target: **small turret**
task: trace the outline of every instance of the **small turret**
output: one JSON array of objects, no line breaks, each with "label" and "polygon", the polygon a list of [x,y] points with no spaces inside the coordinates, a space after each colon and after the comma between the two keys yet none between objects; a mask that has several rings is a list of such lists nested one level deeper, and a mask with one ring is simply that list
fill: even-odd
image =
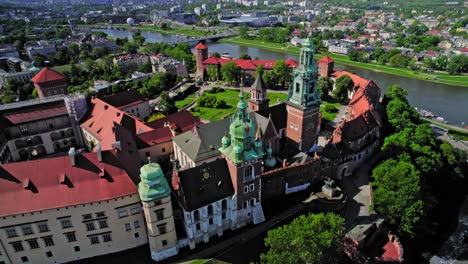
[{"label": "small turret", "polygon": [[276,159],[273,158],[272,153],[271,143],[270,141],[267,151],[267,157],[265,161],[265,165],[270,168],[272,168],[276,166]]},{"label": "small turret", "polygon": [[226,132],[222,139],[222,148],[225,149],[230,146],[231,142],[231,140],[228,134],[226,133],[228,132]]}]

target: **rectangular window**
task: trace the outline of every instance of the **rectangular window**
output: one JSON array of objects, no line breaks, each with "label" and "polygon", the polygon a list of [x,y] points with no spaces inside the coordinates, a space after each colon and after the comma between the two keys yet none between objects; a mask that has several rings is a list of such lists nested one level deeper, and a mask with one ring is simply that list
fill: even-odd
[{"label": "rectangular window", "polygon": [[46,247],[53,246],[54,244],[54,242],[51,236],[49,237],[44,237],[43,240]]},{"label": "rectangular window", "polygon": [[16,229],[15,227],[11,227],[11,228],[6,229],[6,231],[8,238],[18,237],[17,236]]},{"label": "rectangular window", "polygon": [[11,243],[11,244],[15,252],[25,251],[24,250],[22,243],[23,242],[15,242]]},{"label": "rectangular window", "polygon": [[63,229],[69,228],[73,227],[71,221],[71,219],[69,218],[64,218],[66,219],[61,219],[61,224]]},{"label": "rectangular window", "polygon": [[135,220],[137,221],[134,221],[134,225],[135,229],[138,228],[140,228],[140,225],[139,220]]},{"label": "rectangular window", "polygon": [[166,246],[167,244],[167,240],[163,240],[162,242],[162,246]]},{"label": "rectangular window", "polygon": [[108,228],[107,220],[100,220],[99,223],[100,229]]},{"label": "rectangular window", "polygon": [[86,214],[82,215],[83,219],[84,220],[92,219],[92,214]]},{"label": "rectangular window", "polygon": [[130,223],[126,223],[125,225],[125,229],[126,231],[130,231],[131,230],[131,226]]},{"label": "rectangular window", "polygon": [[154,206],[157,206],[162,204],[161,200],[156,200],[158,201],[154,201]]},{"label": "rectangular window", "polygon": [[157,221],[160,221],[164,219],[164,209],[160,209],[155,211],[157,219]]},{"label": "rectangular window", "polygon": [[159,232],[161,235],[166,233],[167,232],[166,228],[166,224],[159,224],[161,225],[157,225]]},{"label": "rectangular window", "polygon": [[102,212],[98,212],[96,213],[96,217],[105,217],[105,213],[103,210]]},{"label": "rectangular window", "polygon": [[131,213],[132,215],[140,213],[140,207],[135,207],[131,209]]},{"label": "rectangular window", "polygon": [[244,193],[248,193],[249,191],[249,187],[248,186],[244,186]]},{"label": "rectangular window", "polygon": [[90,241],[92,245],[94,244],[98,244],[100,243],[99,238],[98,236],[91,236],[90,239]]},{"label": "rectangular window", "polygon": [[72,242],[73,242],[77,241],[76,237],[75,232],[68,232],[70,233],[65,233],[65,235],[69,243]]},{"label": "rectangular window", "polygon": [[53,255],[51,251],[47,251],[49,252],[46,252],[46,256],[50,258],[50,257],[54,256]]},{"label": "rectangular window", "polygon": [[213,218],[209,218],[209,225],[213,225]]},{"label": "rectangular window", "polygon": [[105,234],[102,235],[103,239],[104,242],[108,242],[112,241],[111,234],[109,233]]},{"label": "rectangular window", "polygon": [[39,248],[39,243],[38,245],[37,239],[30,239],[32,240],[27,240],[27,241],[29,245],[30,249],[34,249]]},{"label": "rectangular window", "polygon": [[91,231],[95,230],[95,227],[94,222],[90,222],[86,223],[86,225],[87,231]]},{"label": "rectangular window", "polygon": [[80,247],[79,246],[75,246],[74,249],[75,252],[80,252]]},{"label": "rectangular window", "polygon": [[34,234],[34,233],[31,226],[29,225],[24,226],[20,227],[22,228],[23,235],[26,235],[24,236],[29,235]]},{"label": "rectangular window", "polygon": [[254,191],[255,187],[255,185],[254,184],[250,184],[250,191]]},{"label": "rectangular window", "polygon": [[27,256],[22,256],[21,259],[23,263],[28,262],[29,261]]},{"label": "rectangular window", "polygon": [[222,219],[226,219],[226,213],[222,213]]},{"label": "rectangular window", "polygon": [[118,213],[118,217],[120,218],[127,217],[128,215],[128,211],[125,209],[121,210],[119,210]]},{"label": "rectangular window", "polygon": [[46,232],[50,231],[49,230],[48,224],[45,222],[41,223],[39,223],[37,224],[38,228],[41,233]]},{"label": "rectangular window", "polygon": [[147,157],[150,157],[150,152],[145,152],[145,156]]},{"label": "rectangular window", "polygon": [[198,222],[196,225],[196,231],[199,231],[200,229],[200,225]]},{"label": "rectangular window", "polygon": [[139,238],[139,233],[137,232],[135,233],[134,234],[134,238]]}]

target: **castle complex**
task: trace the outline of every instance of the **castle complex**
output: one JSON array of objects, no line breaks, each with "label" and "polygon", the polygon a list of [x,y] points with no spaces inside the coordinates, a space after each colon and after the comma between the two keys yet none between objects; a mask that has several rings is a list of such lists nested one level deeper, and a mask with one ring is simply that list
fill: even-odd
[{"label": "castle complex", "polygon": [[[319,72],[327,75],[338,74],[352,74],[344,72],[333,72],[333,61],[328,59],[318,66],[314,60],[312,40],[307,39],[301,50],[299,62],[294,64],[292,81],[286,101],[269,107],[267,89],[260,73],[255,79],[251,88],[251,97],[246,99],[241,89],[235,113],[229,118],[209,123],[193,122],[191,128],[175,131],[177,126],[165,122],[159,129],[172,133],[172,171],[165,173],[148,153],[148,160],[143,162],[139,152],[140,141],[151,142],[150,137],[158,137],[148,125],[132,116],[97,99],[91,101],[94,114],[84,118],[81,125],[86,143],[93,142],[95,152],[82,154],[71,148],[68,156],[0,165],[0,200],[7,201],[0,204],[0,263],[19,263],[24,262],[43,263],[66,262],[124,250],[148,243],[152,258],[157,261],[176,256],[183,247],[193,248],[227,232],[249,225],[259,224],[266,221],[262,205],[269,199],[305,190],[329,177],[339,180],[348,175],[379,146],[380,117],[378,109],[379,88],[371,81],[356,84],[345,119],[335,130],[326,146],[317,145],[321,127],[320,96],[317,86]],[[206,72],[207,46],[200,44],[196,46],[197,70],[201,73]]]}]

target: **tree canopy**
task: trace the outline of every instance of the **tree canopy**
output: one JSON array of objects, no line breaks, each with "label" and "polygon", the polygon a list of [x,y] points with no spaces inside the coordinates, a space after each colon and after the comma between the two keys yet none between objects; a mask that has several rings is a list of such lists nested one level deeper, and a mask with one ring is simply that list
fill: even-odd
[{"label": "tree canopy", "polygon": [[235,62],[228,62],[221,67],[221,71],[223,78],[228,84],[228,85],[232,85],[236,80],[239,73],[239,68],[236,64]]},{"label": "tree canopy", "polygon": [[343,75],[336,79],[336,83],[335,88],[333,91],[333,96],[342,103],[346,103],[348,100],[348,93],[352,91],[354,87],[354,83],[350,76],[346,75]]},{"label": "tree canopy", "polygon": [[267,253],[261,255],[261,263],[339,263],[343,253],[342,246],[344,235],[344,220],[341,216],[331,213],[321,213],[317,214],[302,215],[297,218],[291,223],[269,231],[264,243],[269,249]]}]

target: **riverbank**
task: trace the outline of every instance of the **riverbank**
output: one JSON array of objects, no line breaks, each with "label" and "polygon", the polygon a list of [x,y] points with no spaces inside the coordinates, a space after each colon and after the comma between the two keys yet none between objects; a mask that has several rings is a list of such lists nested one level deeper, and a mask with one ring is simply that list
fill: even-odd
[{"label": "riverbank", "polygon": [[192,28],[188,28],[176,27],[171,25],[170,29],[164,30],[159,27],[150,25],[138,25],[130,26],[127,24],[114,24],[109,26],[104,24],[95,24],[91,25],[78,25],[78,27],[83,28],[90,28],[97,29],[101,28],[106,29],[110,28],[115,29],[119,28],[129,30],[137,30],[172,35],[184,35],[188,37],[196,37],[207,36],[213,33],[212,31],[208,31],[200,30]]},{"label": "riverbank", "polygon": [[[407,69],[393,67],[386,65],[380,65],[373,63],[363,63],[352,61],[345,55],[331,54],[326,54],[335,60],[336,63],[341,64],[349,65],[370,70],[384,72],[390,74],[411,78],[417,79],[450,85],[468,87],[468,76],[454,76],[447,73],[433,72],[429,74],[421,71],[414,71]],[[284,44],[270,43],[263,42],[256,40],[247,40],[236,37],[234,38],[222,39],[218,42],[232,44],[241,46],[252,47],[277,52],[285,53],[298,56],[300,49],[288,43]],[[315,54],[316,59],[324,56],[324,54]]]}]

